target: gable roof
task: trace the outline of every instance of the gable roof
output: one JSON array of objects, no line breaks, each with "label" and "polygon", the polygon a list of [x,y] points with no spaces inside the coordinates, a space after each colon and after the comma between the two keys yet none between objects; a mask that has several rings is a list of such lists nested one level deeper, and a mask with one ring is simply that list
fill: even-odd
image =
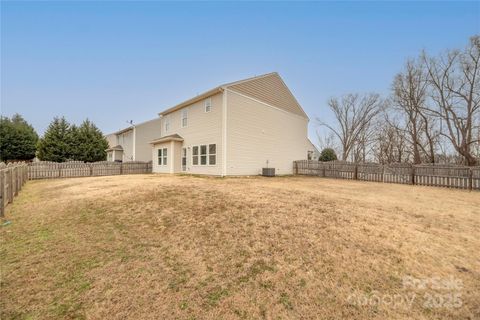
[{"label": "gable roof", "polygon": [[121,145],[117,145],[111,148],[106,149],[106,151],[112,151],[114,150],[119,151],[123,151],[123,147]]},{"label": "gable roof", "polygon": [[241,80],[221,85],[165,110],[158,114],[162,116],[209,97],[215,94],[222,92],[227,89],[249,96],[265,103],[295,114],[299,115],[308,119],[308,117],[300,105],[277,72],[270,73]]},{"label": "gable roof", "polygon": [[148,123],[155,121],[159,121],[160,119],[161,118],[157,117],[156,118],[145,121],[135,124],[133,124],[127,127],[112,133],[106,135],[118,135],[129,131],[134,129],[134,127],[138,127],[137,128]]},{"label": "gable roof", "polygon": [[228,89],[254,98],[260,101],[286,111],[299,115],[308,119],[308,117],[280,76],[279,76],[277,72],[239,82],[228,85]]},{"label": "gable roof", "polygon": [[133,130],[134,127],[133,126],[129,126],[129,127],[122,129],[113,133],[114,135],[118,135],[129,131],[132,130]]},{"label": "gable roof", "polygon": [[179,135],[177,134],[171,134],[173,135],[168,135],[154,140],[149,143],[152,144],[156,144],[164,142],[173,141],[181,141],[185,140]]}]

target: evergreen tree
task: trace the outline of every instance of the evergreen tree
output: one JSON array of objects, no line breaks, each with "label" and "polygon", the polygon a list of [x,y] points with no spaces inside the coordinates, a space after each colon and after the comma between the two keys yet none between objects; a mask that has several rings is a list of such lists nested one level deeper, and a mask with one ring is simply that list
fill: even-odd
[{"label": "evergreen tree", "polygon": [[51,122],[42,139],[39,140],[38,147],[38,156],[40,160],[46,161],[63,162],[69,160],[73,160],[72,152],[72,148],[74,141],[70,124],[66,120],[63,116],[62,118],[55,117],[53,121]]},{"label": "evergreen tree", "polygon": [[319,161],[332,161],[337,160],[337,156],[335,152],[332,148],[326,148],[322,150],[322,151],[319,158]]},{"label": "evergreen tree", "polygon": [[72,154],[74,155],[74,159],[87,162],[103,161],[106,160],[106,150],[108,147],[108,143],[101,131],[92,122],[87,119],[77,128],[75,126],[72,131],[74,146],[72,149]]},{"label": "evergreen tree", "polygon": [[29,160],[35,158],[36,147],[38,136],[33,127],[24,120],[19,114],[15,114],[11,119],[4,117],[0,117],[0,161],[13,160]]},{"label": "evergreen tree", "polygon": [[69,133],[67,143],[68,143],[69,157],[70,160],[81,161],[81,157],[79,153],[79,148],[78,143],[79,145],[78,131],[78,127],[74,124],[72,124],[69,129]]}]

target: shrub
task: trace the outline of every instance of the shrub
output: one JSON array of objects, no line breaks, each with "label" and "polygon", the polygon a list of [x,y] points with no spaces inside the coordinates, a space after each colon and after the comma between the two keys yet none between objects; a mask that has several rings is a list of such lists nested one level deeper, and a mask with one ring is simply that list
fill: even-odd
[{"label": "shrub", "polygon": [[322,151],[319,158],[319,161],[332,161],[337,160],[337,156],[335,152],[332,148],[326,148],[322,150]]}]

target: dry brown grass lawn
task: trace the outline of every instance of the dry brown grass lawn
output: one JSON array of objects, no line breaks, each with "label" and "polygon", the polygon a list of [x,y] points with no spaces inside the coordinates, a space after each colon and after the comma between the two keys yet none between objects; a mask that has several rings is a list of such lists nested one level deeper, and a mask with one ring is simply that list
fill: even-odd
[{"label": "dry brown grass lawn", "polygon": [[[90,319],[251,319],[255,318],[276,319],[348,318],[363,319],[412,318],[421,319],[450,318],[479,319],[480,312],[480,193],[445,189],[346,181],[306,177],[262,178],[205,178],[185,176],[133,175],[29,182],[6,214],[12,224],[1,227],[1,319],[85,318]],[[402,281],[407,276],[422,279],[454,279],[462,282],[455,290],[443,288],[404,288]],[[436,305],[428,305],[429,296],[447,299]],[[460,304],[452,298],[453,306],[447,304],[449,294],[460,294]],[[411,305],[402,304],[400,299],[414,297]],[[388,303],[388,297],[397,299],[395,303]]]}]

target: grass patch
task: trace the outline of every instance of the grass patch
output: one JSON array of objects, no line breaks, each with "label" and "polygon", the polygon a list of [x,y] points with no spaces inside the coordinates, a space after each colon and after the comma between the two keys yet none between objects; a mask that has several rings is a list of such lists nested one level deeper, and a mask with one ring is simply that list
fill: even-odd
[{"label": "grass patch", "polygon": [[[267,319],[311,318],[400,319],[404,318],[439,319],[479,318],[480,307],[479,272],[477,254],[480,243],[480,198],[476,192],[323,179],[311,177],[278,177],[274,179],[258,177],[220,179],[202,176],[131,175],[28,182],[14,203],[7,208],[6,218],[13,223],[0,229],[1,242],[0,255],[2,269],[0,311],[0,319],[77,319],[94,318]],[[425,308],[422,301],[415,301],[409,309],[348,304],[349,297],[353,292],[372,297],[378,294],[393,295],[406,293],[401,282],[406,275],[421,279],[433,277],[453,278],[462,282],[462,305],[457,308]]]}]

